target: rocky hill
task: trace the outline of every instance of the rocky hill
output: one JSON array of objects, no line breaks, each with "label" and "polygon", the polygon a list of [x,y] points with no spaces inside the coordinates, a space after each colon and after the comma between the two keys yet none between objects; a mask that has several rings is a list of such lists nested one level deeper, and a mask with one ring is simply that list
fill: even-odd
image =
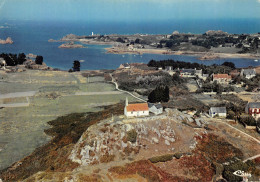
[{"label": "rocky hill", "polygon": [[[232,179],[231,171],[235,169],[229,166],[234,163],[241,165],[246,169],[250,169],[252,173],[257,175],[259,171],[249,163],[241,164],[241,160],[249,153],[246,149],[238,148],[234,143],[237,133],[229,131],[228,137],[222,133],[223,125],[210,123],[204,118],[196,118],[191,114],[181,112],[175,109],[167,109],[162,115],[143,118],[126,118],[122,115],[123,107],[123,103],[105,108],[105,110],[97,113],[85,114],[74,114],[49,122],[53,127],[47,130],[46,133],[55,136],[50,143],[38,149],[32,154],[24,159],[16,163],[9,168],[1,171],[0,176],[4,181],[19,181],[17,180],[31,181],[122,181],[215,181],[224,177],[228,179]],[[252,141],[247,141],[241,140],[243,146],[249,145],[252,146]],[[257,145],[256,148],[249,152],[251,156],[257,151]]]}]

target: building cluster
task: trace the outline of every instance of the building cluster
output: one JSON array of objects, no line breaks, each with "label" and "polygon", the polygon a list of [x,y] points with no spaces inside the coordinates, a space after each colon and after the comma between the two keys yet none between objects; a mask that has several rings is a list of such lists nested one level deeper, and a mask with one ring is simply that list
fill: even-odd
[{"label": "building cluster", "polygon": [[[194,69],[179,69],[179,68],[174,70],[172,66],[166,66],[164,70],[168,72],[172,75],[178,72],[180,72],[179,73],[181,77],[194,78],[199,78],[203,80],[205,80],[209,77],[211,78],[213,82],[215,81],[220,84],[229,84],[235,77],[240,76],[247,79],[250,79],[256,76],[256,70],[254,69],[242,69],[240,73],[238,70],[234,70],[232,71],[228,74],[211,74],[211,75],[203,73],[203,71],[202,70]],[[161,69],[163,68],[158,68]]]}]

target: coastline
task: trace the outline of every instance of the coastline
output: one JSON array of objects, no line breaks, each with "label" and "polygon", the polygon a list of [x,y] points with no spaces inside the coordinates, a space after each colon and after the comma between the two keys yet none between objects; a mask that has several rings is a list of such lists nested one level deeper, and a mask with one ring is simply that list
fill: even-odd
[{"label": "coastline", "polygon": [[201,60],[206,60],[204,61],[218,59],[231,58],[235,58],[254,59],[260,59],[260,54],[259,56],[254,54],[241,54],[235,53],[237,54],[229,53],[220,53],[208,52],[204,52],[184,51],[173,51],[165,49],[150,49],[152,48],[146,49],[138,49],[130,50],[125,48],[117,47],[113,47],[109,48],[105,48],[106,52],[112,54],[141,54],[139,55],[146,54],[159,54],[178,55],[185,55],[199,57],[196,59]]}]

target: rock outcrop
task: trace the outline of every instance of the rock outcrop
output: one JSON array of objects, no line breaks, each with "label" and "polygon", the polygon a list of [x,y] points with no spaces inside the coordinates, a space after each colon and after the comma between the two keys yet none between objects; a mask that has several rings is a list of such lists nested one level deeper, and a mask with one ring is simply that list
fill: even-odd
[{"label": "rock outcrop", "polygon": [[9,37],[5,40],[0,39],[0,44],[13,44],[13,42],[11,38]]},{"label": "rock outcrop", "polygon": [[69,42],[71,43],[66,43],[59,46],[59,48],[71,48],[69,49],[78,48],[84,48],[84,46],[80,44],[74,44],[74,42]]}]

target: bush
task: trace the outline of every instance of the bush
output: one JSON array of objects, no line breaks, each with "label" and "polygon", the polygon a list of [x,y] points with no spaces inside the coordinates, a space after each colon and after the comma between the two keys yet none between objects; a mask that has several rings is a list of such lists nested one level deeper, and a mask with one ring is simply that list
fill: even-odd
[{"label": "bush", "polygon": [[153,157],[149,159],[152,163],[165,162],[169,161],[173,159],[173,155],[171,154],[167,154],[165,155]]},{"label": "bush", "polygon": [[256,120],[250,115],[243,115],[245,116],[241,116],[239,120],[241,122],[249,126],[256,126]]},{"label": "bush", "polygon": [[137,134],[137,132],[133,129],[127,132],[127,141],[129,141],[133,143],[136,142]]},{"label": "bush", "polygon": [[248,161],[245,163],[244,163],[241,161],[237,161],[229,165],[224,167],[223,177],[229,181],[242,181],[242,178],[234,175],[233,173],[238,170],[244,171],[246,172],[250,172],[250,173],[255,171],[255,165],[252,161]]},{"label": "bush", "polygon": [[229,111],[228,112],[227,118],[230,119],[235,119],[235,113],[231,110]]},{"label": "bush", "polygon": [[103,163],[107,163],[113,161],[115,157],[115,155],[112,155],[107,154],[103,155],[100,159],[100,162]]}]

